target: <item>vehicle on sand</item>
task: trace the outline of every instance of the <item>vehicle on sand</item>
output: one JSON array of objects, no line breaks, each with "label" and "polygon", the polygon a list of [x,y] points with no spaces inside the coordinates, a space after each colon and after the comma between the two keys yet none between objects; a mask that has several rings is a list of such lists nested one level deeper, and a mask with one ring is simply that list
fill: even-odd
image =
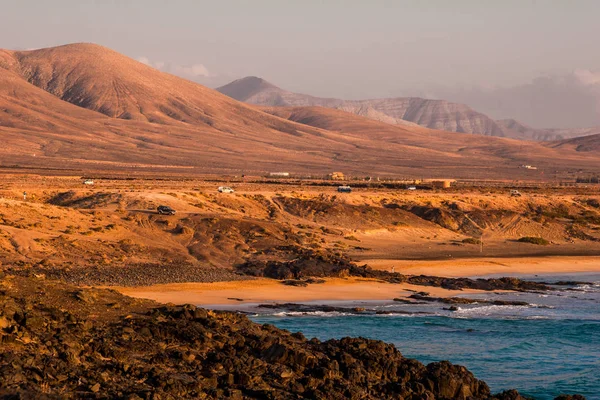
[{"label": "vehicle on sand", "polygon": [[163,215],[175,215],[176,213],[176,211],[172,208],[168,206],[160,205],[157,209],[158,214]]}]

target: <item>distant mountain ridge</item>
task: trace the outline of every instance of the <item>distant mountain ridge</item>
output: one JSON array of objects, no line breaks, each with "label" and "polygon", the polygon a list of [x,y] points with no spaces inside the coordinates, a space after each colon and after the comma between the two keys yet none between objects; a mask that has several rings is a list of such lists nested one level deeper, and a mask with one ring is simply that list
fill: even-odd
[{"label": "distant mountain ridge", "polygon": [[513,131],[518,132],[528,139],[539,141],[551,141],[569,139],[593,135],[600,134],[600,127],[563,129],[539,129],[533,128],[521,122],[511,119],[507,119],[503,120],[499,120],[496,122]]},{"label": "distant mountain ridge", "polygon": [[600,133],[600,128],[578,129],[536,129],[514,120],[495,120],[463,104],[440,100],[427,99],[416,97],[407,97],[359,100],[344,100],[333,98],[323,98],[286,91],[261,78],[255,77],[245,77],[218,88],[218,91],[237,100],[256,105],[283,107],[317,106],[338,109],[382,122],[403,125],[416,124],[428,128],[453,132],[477,134],[490,136],[542,141],[558,140],[597,133]]},{"label": "distant mountain ridge", "polygon": [[[338,103],[338,109],[322,107],[262,107],[245,104],[214,90],[150,67],[109,49],[94,44],[81,43],[28,51],[0,50],[0,133],[3,143],[0,149],[0,168],[37,168],[82,171],[118,170],[140,173],[157,169],[188,174],[263,174],[270,171],[289,171],[294,173],[321,176],[331,171],[342,171],[349,175],[390,176],[471,179],[479,178],[542,179],[544,169],[597,171],[600,167],[600,159],[594,150],[595,140],[584,143],[539,143],[435,130],[400,120],[401,125],[388,123],[396,119],[370,104],[357,102]],[[255,80],[254,84],[245,86],[244,97],[270,96],[274,93],[282,99],[299,95],[282,93],[267,82]],[[407,113],[419,114],[418,99],[407,105]],[[539,167],[534,171],[519,168],[523,163]]]}]

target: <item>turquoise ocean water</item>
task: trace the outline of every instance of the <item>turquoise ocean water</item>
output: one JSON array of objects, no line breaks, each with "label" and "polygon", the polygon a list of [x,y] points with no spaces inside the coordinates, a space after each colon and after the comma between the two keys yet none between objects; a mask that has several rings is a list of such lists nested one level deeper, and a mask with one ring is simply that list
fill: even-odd
[{"label": "turquoise ocean water", "polygon": [[524,277],[528,279],[548,281],[567,280],[590,281],[591,285],[576,285],[545,293],[523,293],[472,295],[463,297],[526,301],[532,306],[494,306],[478,304],[461,305],[458,311],[452,312],[442,309],[448,305],[436,303],[421,305],[406,305],[383,301],[355,302],[326,302],[338,306],[358,306],[386,310],[416,311],[428,313],[415,315],[346,315],[336,312],[293,313],[270,310],[261,311],[251,306],[247,310],[257,311],[251,318],[258,323],[269,323],[294,332],[299,331],[309,338],[316,337],[323,340],[348,336],[361,336],[393,343],[406,357],[415,358],[425,363],[444,360],[463,365],[489,384],[494,393],[515,387],[522,393],[541,400],[552,399],[560,393],[579,393],[593,400],[600,400],[600,274],[579,274],[567,276]]}]

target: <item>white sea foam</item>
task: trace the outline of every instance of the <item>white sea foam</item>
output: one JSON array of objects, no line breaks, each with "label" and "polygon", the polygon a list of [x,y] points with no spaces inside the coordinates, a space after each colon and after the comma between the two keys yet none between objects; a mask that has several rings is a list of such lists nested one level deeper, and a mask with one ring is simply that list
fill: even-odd
[{"label": "white sea foam", "polygon": [[584,284],[575,286],[573,289],[577,291],[586,292],[584,293],[593,292],[600,292],[600,283],[598,282],[594,282],[591,284]]},{"label": "white sea foam", "polygon": [[[533,303],[529,305],[529,307],[534,308],[552,309],[555,309],[555,306],[547,305],[543,305]],[[525,307],[527,306],[522,306]]]},{"label": "white sea foam", "polygon": [[284,317],[309,316],[328,317],[337,317],[344,316],[357,315],[359,314],[346,313],[335,311],[328,312],[320,311],[306,311],[308,312],[300,311],[283,311],[275,313],[269,315],[273,316]]},{"label": "white sea foam", "polygon": [[502,305],[489,305],[487,306],[475,307],[463,308],[459,307],[455,313],[460,315],[479,316],[486,315],[484,316],[491,315],[500,313],[504,313],[507,311],[519,311],[527,309],[529,306]]}]

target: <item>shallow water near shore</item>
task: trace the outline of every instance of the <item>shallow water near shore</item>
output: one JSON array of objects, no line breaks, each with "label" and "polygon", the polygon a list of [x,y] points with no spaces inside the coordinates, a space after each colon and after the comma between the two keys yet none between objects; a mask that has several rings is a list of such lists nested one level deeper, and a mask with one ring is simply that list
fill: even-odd
[{"label": "shallow water near shore", "polygon": [[579,393],[590,399],[600,399],[600,274],[578,274],[565,276],[524,276],[520,278],[550,282],[569,280],[592,282],[588,285],[563,286],[547,293],[495,293],[463,296],[492,300],[515,300],[529,302],[531,306],[502,306],[482,304],[459,305],[458,311],[445,310],[449,305],[438,303],[411,305],[380,301],[327,302],[335,306],[362,307],[383,311],[415,312],[419,314],[397,315],[355,315],[336,312],[321,312],[295,313],[278,310],[262,310],[251,305],[244,307],[245,311],[257,312],[251,318],[258,323],[269,323],[294,332],[299,331],[309,338],[316,337],[323,340],[348,336],[360,336],[394,343],[404,356],[417,359],[425,363],[444,360],[463,365],[489,384],[493,393],[516,387],[521,393],[541,400],[552,399],[560,393]]}]

